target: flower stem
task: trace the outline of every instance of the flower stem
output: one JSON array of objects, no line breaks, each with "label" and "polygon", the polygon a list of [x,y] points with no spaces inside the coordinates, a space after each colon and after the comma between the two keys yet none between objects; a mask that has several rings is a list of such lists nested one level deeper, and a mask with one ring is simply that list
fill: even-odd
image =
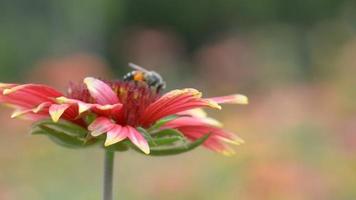
[{"label": "flower stem", "polygon": [[104,175],[103,192],[103,200],[113,200],[113,177],[114,159],[114,151],[106,150],[105,149],[104,171]]}]

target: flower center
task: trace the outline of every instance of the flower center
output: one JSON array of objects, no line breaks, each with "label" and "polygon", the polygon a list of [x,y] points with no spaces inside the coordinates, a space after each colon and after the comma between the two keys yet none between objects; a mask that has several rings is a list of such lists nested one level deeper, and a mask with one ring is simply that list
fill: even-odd
[{"label": "flower center", "polygon": [[[156,89],[149,87],[145,82],[125,81],[105,81],[113,90],[117,94],[118,98],[123,105],[122,110],[118,113],[113,113],[111,118],[119,124],[123,125],[140,126],[140,119],[148,105],[155,101],[159,96]],[[68,97],[71,98],[80,100],[89,103],[96,103],[95,100],[91,97],[89,92],[87,88],[84,84],[75,84],[71,83],[68,92]]]}]

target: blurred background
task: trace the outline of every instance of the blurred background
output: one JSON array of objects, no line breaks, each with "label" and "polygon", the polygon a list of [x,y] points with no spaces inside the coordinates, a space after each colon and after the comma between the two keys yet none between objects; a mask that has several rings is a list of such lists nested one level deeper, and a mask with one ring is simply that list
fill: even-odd
[{"label": "blurred background", "polygon": [[[224,95],[234,93],[242,93],[250,96],[250,104],[246,106],[225,106],[221,112],[208,112],[213,116],[223,120],[227,129],[237,132],[245,140],[245,144],[236,148],[237,156],[225,157],[201,148],[192,152],[177,156],[159,158],[145,157],[134,152],[121,153],[116,155],[116,193],[121,199],[170,200],[241,200],[306,200],[349,200],[356,199],[356,77],[356,2],[346,0],[269,0],[265,1],[249,0],[229,0],[181,1],[157,0],[153,1],[137,0],[90,0],[84,1],[56,0],[1,0],[0,5],[0,82],[32,82],[49,84],[64,91],[70,80],[79,81],[87,75],[105,78],[119,78],[129,71],[127,63],[132,62],[160,72],[168,83],[168,89],[194,87],[203,91],[206,96]],[[102,150],[93,148],[83,151],[70,150],[57,146],[44,137],[28,135],[29,122],[9,119],[10,109],[1,108],[0,113],[1,124],[0,141],[0,200],[47,200],[72,199],[95,200],[101,198]]]}]

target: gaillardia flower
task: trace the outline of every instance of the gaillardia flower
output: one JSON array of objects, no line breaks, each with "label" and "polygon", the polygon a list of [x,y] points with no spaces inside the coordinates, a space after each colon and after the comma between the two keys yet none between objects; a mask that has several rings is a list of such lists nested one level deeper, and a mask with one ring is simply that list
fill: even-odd
[{"label": "gaillardia flower", "polygon": [[162,95],[159,90],[145,81],[135,80],[120,80],[110,81],[88,77],[81,83],[71,83],[66,95],[49,86],[38,84],[0,84],[0,102],[15,108],[11,118],[20,117],[36,121],[32,133],[39,133],[48,135],[63,144],[81,147],[103,142],[105,147],[117,150],[126,150],[130,147],[146,154],[157,155],[167,155],[185,152],[192,149],[201,144],[210,149],[230,156],[234,152],[227,144],[239,144],[244,142],[233,133],[223,130],[219,122],[206,116],[202,108],[222,109],[220,104],[228,103],[247,104],[247,97],[240,95],[234,95],[210,98],[203,98],[201,92],[190,88],[170,91]]}]

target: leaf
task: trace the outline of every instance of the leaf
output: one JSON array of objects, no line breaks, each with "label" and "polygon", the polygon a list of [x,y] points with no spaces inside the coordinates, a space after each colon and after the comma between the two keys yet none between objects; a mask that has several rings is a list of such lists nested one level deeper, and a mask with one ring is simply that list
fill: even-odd
[{"label": "leaf", "polygon": [[87,130],[73,123],[62,120],[56,123],[49,120],[43,120],[33,125],[30,133],[33,135],[46,135],[55,143],[65,147],[72,148],[81,148],[89,146],[93,144],[98,140],[92,139],[88,140],[87,136],[89,135]]},{"label": "leaf", "polygon": [[91,113],[87,113],[84,118],[84,119],[86,123],[86,124],[90,124],[95,120],[97,116],[95,114]]},{"label": "leaf", "polygon": [[160,128],[167,123],[171,121],[180,117],[182,116],[176,115],[171,115],[166,117],[165,117],[159,120],[152,126],[148,129],[148,132],[151,132]]},{"label": "leaf", "polygon": [[149,142],[150,147],[151,146],[158,146],[169,145],[183,140],[181,139],[183,138],[174,136],[172,137],[156,138],[153,139],[154,143],[154,144],[151,145]]},{"label": "leaf", "polygon": [[[207,134],[198,139],[193,142],[187,143],[184,144],[179,146],[167,148],[152,148],[151,147],[149,156],[164,156],[175,155],[187,152],[192,150],[203,144],[208,138],[210,135],[211,134]],[[136,151],[141,153],[138,149],[134,147],[134,148]]]},{"label": "leaf", "polygon": [[159,137],[173,137],[171,136],[179,137],[183,139],[185,139],[185,137],[181,132],[176,129],[166,129],[162,130],[153,134],[152,134],[154,138]]},{"label": "leaf", "polygon": [[122,141],[118,143],[111,145],[107,147],[104,148],[110,150],[115,151],[126,151],[128,150],[130,145],[129,142],[130,141],[125,140],[123,141]]},{"label": "leaf", "polygon": [[153,146],[157,146],[170,145],[174,143],[179,142],[185,143],[187,142],[185,136],[179,131],[175,129],[166,129],[155,133],[153,136],[153,141],[154,141],[156,145],[151,145]]},{"label": "leaf", "polygon": [[60,132],[45,125],[39,125],[38,128],[34,129],[35,130],[30,133],[35,134],[40,134],[49,136],[50,139],[57,144],[65,147],[72,148],[79,148],[84,147],[84,141],[78,138],[79,137],[74,137],[70,135],[68,135],[62,132]]},{"label": "leaf", "polygon": [[58,122],[54,122],[51,120],[44,120],[34,124],[33,127],[44,125],[49,128],[56,130],[60,132],[63,132],[68,135],[74,136],[85,137],[88,135],[88,131],[82,127],[76,124],[66,121],[62,120]]}]

